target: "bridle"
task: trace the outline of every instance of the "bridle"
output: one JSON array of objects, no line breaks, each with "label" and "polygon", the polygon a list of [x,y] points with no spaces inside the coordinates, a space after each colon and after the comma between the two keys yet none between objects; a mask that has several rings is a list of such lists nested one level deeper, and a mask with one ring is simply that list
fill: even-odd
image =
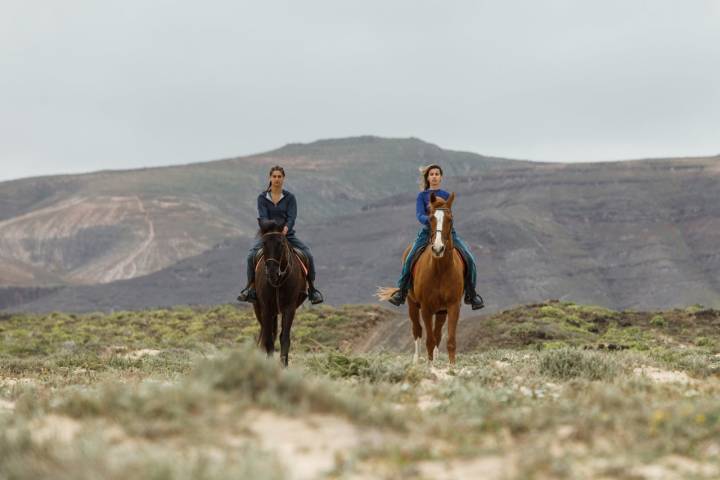
[{"label": "bridle", "polygon": [[[279,272],[278,275],[281,280],[276,285],[271,281],[269,276],[267,276],[268,283],[274,288],[280,288],[290,276],[288,274],[292,267],[293,262],[291,260],[289,243],[282,232],[269,232],[262,235],[263,237],[273,235],[283,235],[282,244],[283,242],[283,251],[281,254],[280,259],[270,258],[266,253],[265,263],[272,262],[278,263]],[[283,270],[282,266],[283,258],[285,258],[285,269]]]}]

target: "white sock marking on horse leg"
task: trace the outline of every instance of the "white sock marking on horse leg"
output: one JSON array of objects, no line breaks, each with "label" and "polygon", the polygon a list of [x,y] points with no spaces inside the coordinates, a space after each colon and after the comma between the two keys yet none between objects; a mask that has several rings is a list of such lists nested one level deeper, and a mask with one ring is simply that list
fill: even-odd
[{"label": "white sock marking on horse leg", "polygon": [[437,346],[435,346],[434,349],[433,353],[433,357],[434,359],[438,359],[439,354],[439,350]]},{"label": "white sock marking on horse leg", "polygon": [[422,339],[418,338],[416,339],[415,340],[415,349],[413,357],[413,364],[417,364],[419,359],[420,340]]}]

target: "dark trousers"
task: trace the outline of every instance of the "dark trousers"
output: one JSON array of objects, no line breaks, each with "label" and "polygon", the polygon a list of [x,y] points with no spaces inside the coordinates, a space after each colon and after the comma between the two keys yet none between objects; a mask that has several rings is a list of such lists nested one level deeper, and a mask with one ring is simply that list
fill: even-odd
[{"label": "dark trousers", "polygon": [[[315,270],[314,259],[308,247],[296,237],[294,232],[286,235],[288,242],[294,247],[302,251],[308,259],[308,275],[307,277],[310,282],[314,282],[315,278]],[[257,240],[255,244],[250,249],[247,256],[247,274],[248,284],[254,282],[255,277],[254,258],[262,246],[262,240]]]}]

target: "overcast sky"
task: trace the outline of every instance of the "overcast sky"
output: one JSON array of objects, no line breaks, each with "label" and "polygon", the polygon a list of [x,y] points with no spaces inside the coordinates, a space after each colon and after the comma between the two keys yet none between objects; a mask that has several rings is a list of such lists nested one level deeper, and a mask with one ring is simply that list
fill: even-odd
[{"label": "overcast sky", "polygon": [[260,152],[294,142],[367,134],[394,137],[416,136],[444,147],[513,158],[569,162],[720,153],[720,0],[406,1],[160,1],[0,0],[0,180],[45,174],[195,162]]}]

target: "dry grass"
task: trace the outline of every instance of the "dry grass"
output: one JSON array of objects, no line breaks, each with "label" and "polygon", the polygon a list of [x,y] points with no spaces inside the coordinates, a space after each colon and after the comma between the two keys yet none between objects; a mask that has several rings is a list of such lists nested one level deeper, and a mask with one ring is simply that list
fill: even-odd
[{"label": "dry grass", "polygon": [[[467,474],[477,478],[720,478],[720,358],[714,348],[716,338],[702,322],[716,322],[715,313],[663,312],[664,324],[650,314],[635,323],[633,315],[565,304],[527,307],[523,318],[554,318],[557,326],[569,324],[595,335],[611,334],[638,342],[622,350],[597,349],[552,339],[518,348],[483,348],[460,356],[454,370],[441,358],[435,365],[411,364],[411,353],[355,354],[348,349],[358,337],[358,324],[369,330],[378,319],[378,309],[358,307],[306,311],[291,369],[285,370],[238,340],[249,326],[239,317],[209,320],[212,310],[124,313],[122,317],[69,319],[59,315],[31,320],[27,317],[2,320],[0,391],[0,478],[210,478],[315,478],[327,474],[332,478],[461,478]],[[201,330],[214,323],[228,327],[229,334]],[[167,338],[157,334],[156,316],[166,322]],[[19,349],[18,338],[30,336],[33,349]],[[693,344],[691,332],[702,332],[706,345]],[[591,332],[598,323],[591,319],[608,318],[604,329]],[[173,325],[173,315],[191,316]]]}]

